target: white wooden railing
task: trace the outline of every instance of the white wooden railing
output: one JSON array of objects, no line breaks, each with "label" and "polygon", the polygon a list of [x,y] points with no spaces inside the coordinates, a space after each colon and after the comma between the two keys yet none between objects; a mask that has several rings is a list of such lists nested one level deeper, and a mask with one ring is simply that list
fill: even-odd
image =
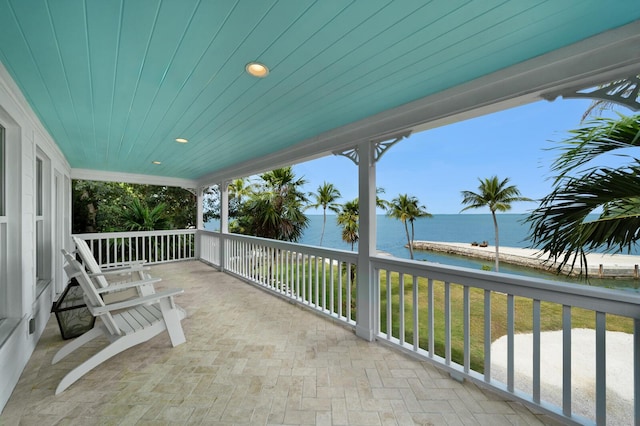
[{"label": "white wooden railing", "polygon": [[[244,280],[260,286],[278,295],[311,308],[316,311],[351,326],[355,326],[355,286],[354,281],[357,255],[353,252],[316,247],[227,233],[224,237],[224,270]],[[219,266],[220,239],[222,234],[206,231],[199,231],[201,257],[206,261]]]},{"label": "white wooden railing", "polygon": [[[633,366],[628,364],[626,374],[634,376],[634,405],[626,417],[640,422],[638,397],[640,370],[639,340],[640,336],[640,296],[634,293],[516,276],[385,257],[372,257],[371,261],[375,274],[376,292],[379,296],[380,317],[376,332],[378,339],[444,367],[455,377],[471,380],[543,409],[568,422],[605,424],[607,415],[607,368],[618,368],[607,364],[606,353],[607,316],[626,317],[628,325],[634,332],[633,344],[624,350],[633,352]],[[588,413],[575,412],[572,393],[577,384],[572,379],[572,313],[580,312],[584,316],[584,310],[590,311],[595,327],[595,359],[592,360],[594,386],[587,392],[595,396]],[[562,379],[557,402],[552,400],[555,389],[545,389],[545,366],[541,364],[541,334],[544,322],[555,313],[561,317],[562,349],[557,355],[562,361]],[[516,314],[532,319],[528,330],[532,335],[530,383],[523,382],[521,375],[516,382],[516,364],[519,360],[515,358]],[[492,329],[501,329],[507,336],[506,377],[496,378],[492,371]],[[587,348],[579,348],[578,357],[587,356]],[[609,388],[616,389],[617,383],[610,383]],[[516,311],[516,305],[522,309],[526,307],[524,312]],[[453,340],[452,335],[463,336]]]},{"label": "white wooden railing", "polygon": [[108,267],[117,266],[136,261],[144,262],[150,264],[156,264],[181,260],[195,259],[195,252],[196,242],[194,229],[181,230],[130,232],[98,233],[77,234],[76,236],[86,241],[101,266]]},{"label": "white wooden railing", "polygon": [[221,233],[202,230],[198,230],[197,237],[198,254],[200,259],[212,265],[219,267],[221,266],[220,257],[220,245],[221,237]]},{"label": "white wooden railing", "polygon": [[[607,370],[611,368],[606,356],[607,318],[624,317],[628,331],[633,332],[633,343],[624,350],[633,351],[633,365],[625,366],[633,379],[633,405],[627,414],[632,423],[640,421],[640,352],[640,294],[469,269],[401,259],[385,256],[372,256],[370,260],[375,279],[370,284],[377,296],[370,307],[377,317],[374,334],[379,341],[438,365],[451,373],[454,378],[470,380],[536,407],[568,423],[583,424],[605,424],[607,420],[607,394],[614,383],[607,383]],[[153,263],[196,258],[207,262],[245,281],[353,327],[356,323],[356,286],[354,278],[357,265],[357,253],[217,232],[188,230],[140,233],[86,234],[78,235],[89,242],[101,264],[113,265],[131,260],[142,260]],[[573,358],[584,354],[572,347],[572,315],[579,312],[584,316],[585,311],[590,312],[595,332],[592,401],[589,413],[576,409]],[[561,350],[557,354],[562,364],[562,377],[558,400],[552,398],[555,389],[548,389],[541,360],[544,349],[540,339],[549,315],[558,315],[562,336]],[[532,343],[530,381],[525,383],[515,367],[524,360],[515,357],[517,325],[520,315],[531,319],[524,332],[531,333]],[[506,373],[499,376],[492,367],[492,345],[498,334],[507,336]]]}]

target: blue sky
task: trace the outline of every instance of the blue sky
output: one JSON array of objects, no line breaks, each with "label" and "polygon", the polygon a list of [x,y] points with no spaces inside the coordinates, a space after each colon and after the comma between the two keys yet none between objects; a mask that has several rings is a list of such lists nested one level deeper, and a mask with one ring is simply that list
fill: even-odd
[{"label": "blue sky", "polygon": [[[539,199],[551,192],[550,165],[558,154],[548,150],[567,137],[568,131],[581,126],[580,119],[592,101],[558,99],[553,102],[542,101],[415,134],[391,147],[377,163],[377,186],[385,189],[384,199],[391,200],[401,193],[407,193],[416,197],[433,214],[459,213],[462,208],[460,192],[464,190],[477,191],[478,179],[496,175],[501,179],[507,178],[520,189],[523,196],[533,199]],[[295,165],[294,170],[297,176],[303,176],[308,182],[305,187],[307,191],[314,191],[325,181],[332,183],[340,190],[342,197],[338,202],[342,203],[357,197],[357,166],[343,156],[331,156]],[[522,202],[512,204],[512,213],[524,213],[536,207],[536,202]],[[489,213],[487,208],[466,211],[470,213]],[[322,212],[307,210],[308,215]],[[630,113],[619,108],[621,113]]]}]

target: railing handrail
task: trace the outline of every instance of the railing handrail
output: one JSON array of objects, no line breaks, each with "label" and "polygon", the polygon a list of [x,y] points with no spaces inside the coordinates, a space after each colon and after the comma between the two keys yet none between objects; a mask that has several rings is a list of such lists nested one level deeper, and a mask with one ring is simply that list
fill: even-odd
[{"label": "railing handrail", "polygon": [[196,229],[177,229],[175,230],[162,230],[98,233],[73,234],[78,238],[86,241],[99,265],[106,267],[119,266],[133,261],[137,262],[142,261],[146,263],[153,264],[179,260],[195,259],[195,241],[197,237]]},{"label": "railing handrail", "polygon": [[[232,233],[224,234],[224,238],[228,240],[244,241],[249,242],[255,242],[268,247],[298,252],[304,252],[318,257],[331,258],[339,258],[356,263],[358,258],[357,253],[350,251],[338,249],[320,247],[309,245],[281,241],[258,237]],[[218,236],[222,235],[219,232],[207,230],[198,230],[198,233],[208,234]]]},{"label": "railing handrail", "polygon": [[380,267],[400,271],[405,275],[428,276],[433,279],[451,283],[529,298],[542,301],[548,301],[565,305],[634,318],[640,318],[640,294],[591,286],[502,273],[491,272],[449,265],[445,266],[430,262],[395,258],[386,256],[372,256],[371,261],[374,268]]},{"label": "railing handrail", "polygon": [[172,235],[191,234],[195,234],[197,230],[194,228],[192,229],[159,230],[145,231],[135,231],[113,232],[84,233],[74,234],[72,235],[84,240],[117,238],[128,237],[142,237],[152,235]]}]

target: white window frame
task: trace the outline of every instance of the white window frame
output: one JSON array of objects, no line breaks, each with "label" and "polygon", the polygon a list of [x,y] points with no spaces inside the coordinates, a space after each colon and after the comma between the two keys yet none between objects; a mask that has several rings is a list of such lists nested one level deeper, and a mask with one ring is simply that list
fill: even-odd
[{"label": "white window frame", "polygon": [[51,185],[46,184],[51,182],[51,160],[38,148],[36,151],[36,158],[34,166],[34,178],[35,220],[35,262],[36,290],[35,297],[37,298],[46,287],[52,281],[52,252],[53,242],[51,239],[51,221],[52,217],[51,206]]},{"label": "white window frame", "polygon": [[0,106],[0,125],[3,129],[3,185],[4,210],[0,216],[0,317],[5,319],[0,326],[0,346],[10,330],[15,326],[24,314],[21,255],[21,223],[23,216],[21,212],[21,186],[22,178],[20,174],[21,166],[21,133],[20,128],[7,111]]}]

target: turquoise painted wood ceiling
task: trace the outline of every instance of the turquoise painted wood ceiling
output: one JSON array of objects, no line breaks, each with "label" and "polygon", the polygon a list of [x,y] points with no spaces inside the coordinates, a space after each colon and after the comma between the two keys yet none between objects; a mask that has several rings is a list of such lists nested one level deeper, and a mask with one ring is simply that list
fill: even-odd
[{"label": "turquoise painted wood ceiling", "polygon": [[[637,0],[612,2],[579,0],[547,1],[413,1],[197,0],[0,0],[0,59],[40,119],[74,168],[146,174],[193,179],[282,150],[313,136],[446,89],[639,19],[640,5]],[[269,76],[260,80],[245,73],[245,64],[258,60],[271,68]],[[189,139],[187,144],[175,143],[176,137]]]}]

